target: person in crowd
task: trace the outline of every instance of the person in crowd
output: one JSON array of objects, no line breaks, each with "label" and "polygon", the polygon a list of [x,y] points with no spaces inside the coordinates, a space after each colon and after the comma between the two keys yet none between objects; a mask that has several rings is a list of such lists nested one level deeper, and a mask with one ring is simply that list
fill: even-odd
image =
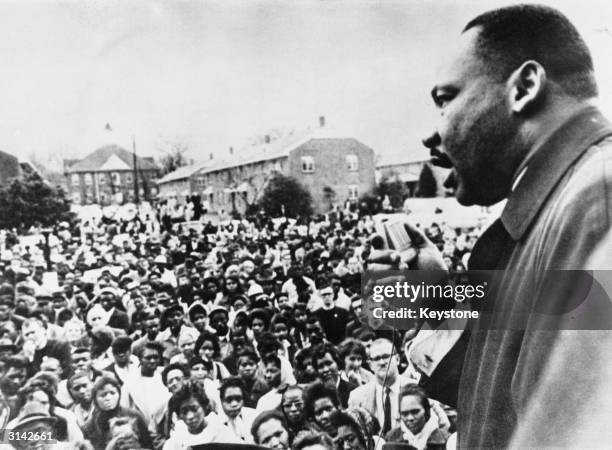
[{"label": "person in crowd", "polygon": [[445,450],[449,434],[447,430],[440,427],[437,415],[433,412],[428,398],[424,390],[416,385],[408,385],[401,389],[399,400],[400,416],[401,417],[400,426],[392,429],[385,437],[386,442],[397,442],[410,444],[413,448],[427,450]]},{"label": "person in crowd", "polygon": [[264,378],[266,383],[270,390],[260,397],[257,403],[256,410],[260,412],[270,409],[276,409],[280,405],[282,394],[280,393],[281,381],[281,361],[279,357],[275,355],[267,355],[262,360],[264,368]]},{"label": "person in crowd", "polygon": [[313,365],[317,373],[318,378],[325,384],[331,388],[336,390],[338,394],[342,408],[347,408],[349,399],[351,391],[355,389],[357,385],[345,380],[340,377],[340,370],[344,368],[344,363],[337,352],[336,347],[328,343],[323,343],[312,349],[312,357]]},{"label": "person in crowd", "polygon": [[160,322],[159,317],[155,310],[152,309],[147,311],[143,321],[144,335],[133,342],[132,349],[133,354],[139,357],[147,343],[152,342],[157,342],[157,336],[159,335],[160,327]]},{"label": "person in crowd", "polygon": [[343,368],[340,373],[340,377],[344,380],[348,381],[357,386],[373,381],[374,375],[362,365],[367,364],[368,359],[364,345],[356,339],[346,339],[341,344],[338,350],[340,357],[343,362]]},{"label": "person in crowd", "polygon": [[312,431],[312,428],[308,422],[306,417],[305,406],[305,389],[297,385],[287,386],[282,390],[281,405],[281,409],[285,418],[288,431],[292,437],[295,437],[301,433],[305,432]]},{"label": "person in crowd", "polygon": [[346,330],[346,326],[349,321],[349,315],[347,309],[337,306],[335,302],[333,289],[331,285],[322,285],[318,292],[322,300],[322,306],[313,312],[318,317],[327,338],[332,344],[337,345],[345,338]]},{"label": "person in crowd", "polygon": [[225,426],[217,414],[210,410],[210,403],[202,385],[194,380],[184,384],[172,396],[170,403],[170,409],[172,413],[176,414],[180,421],[171,433],[169,438],[163,445],[164,450],[186,449],[192,446],[216,442],[239,443],[238,439],[233,437],[231,430]]},{"label": "person in crowd", "polygon": [[260,413],[255,419],[251,429],[251,433],[256,443],[266,448],[278,450],[290,450],[290,436],[283,416],[278,410],[268,410]]},{"label": "person in crowd", "polygon": [[334,411],[338,411],[341,407],[337,392],[334,388],[329,387],[322,383],[317,382],[310,385],[306,391],[305,402],[305,412],[308,419],[318,431],[324,432],[333,437],[337,432],[331,423],[330,416]]},{"label": "person in crowd", "polygon": [[25,383],[27,378],[29,364],[26,358],[22,356],[14,355],[3,360],[4,366],[3,371],[3,375],[0,379],[0,391],[4,400],[6,401],[10,409],[10,414],[9,418],[13,418],[17,416],[19,412],[19,408],[18,393]]},{"label": "person in crowd", "polygon": [[336,450],[338,447],[334,443],[330,437],[325,434],[321,434],[313,432],[304,432],[294,439],[292,446],[292,450]]},{"label": "person in crowd", "polygon": [[93,383],[87,371],[77,371],[69,377],[67,385],[68,391],[73,402],[70,409],[74,414],[76,418],[78,426],[82,429],[85,424],[92,414],[94,409],[94,404],[92,400],[92,393]]},{"label": "person in crowd", "polygon": [[[170,437],[170,433],[173,429],[178,419],[176,415],[172,413],[169,401],[161,407],[160,411],[156,412],[154,417],[158,418],[158,422],[149,424],[149,427],[154,443],[155,450],[161,448],[166,440]],[[161,375],[162,381],[172,396],[176,392],[190,379],[190,371],[188,366],[180,363],[172,363],[164,367]]]},{"label": "person in crowd", "polygon": [[259,398],[269,390],[265,380],[257,375],[257,367],[260,361],[258,356],[253,350],[245,349],[237,355],[237,375],[243,382],[245,393],[245,406],[252,408],[256,408]]},{"label": "person in crowd", "polygon": [[26,319],[22,325],[22,333],[24,341],[24,353],[30,362],[30,370],[32,374],[40,370],[40,365],[44,356],[56,358],[60,363],[62,367],[62,377],[66,379],[70,370],[71,351],[69,342],[58,340],[48,339],[47,333],[41,320],[37,319]]},{"label": "person in crowd", "polygon": [[234,436],[240,441],[244,443],[252,443],[253,439],[250,433],[252,424],[257,414],[254,409],[244,406],[245,392],[243,381],[238,377],[230,377],[223,380],[219,389],[220,394],[221,410],[219,414],[225,426],[231,430]]},{"label": "person in crowd", "polygon": [[138,370],[139,362],[137,358],[132,355],[132,349],[133,341],[127,336],[119,336],[113,341],[111,345],[113,361],[111,364],[104,368],[104,370],[113,374],[122,385],[127,378],[136,375]]},{"label": "person in crowd", "polygon": [[140,359],[140,368],[137,372],[126,378],[122,387],[124,400],[132,402],[142,413],[146,423],[158,423],[160,418],[155,416],[161,411],[163,406],[170,399],[170,393],[162,381],[160,366],[163,356],[163,347],[160,342],[146,343]]},{"label": "person in crowd", "polygon": [[317,380],[317,372],[313,363],[313,347],[307,347],[298,351],[295,358],[295,373],[297,382],[301,384],[308,384]]},{"label": "person in crowd", "polygon": [[103,308],[107,315],[107,320],[106,325],[112,328],[119,329],[127,332],[130,324],[127,313],[119,308],[123,308],[117,298],[117,293],[115,289],[111,287],[105,287],[99,291],[97,300]]},{"label": "person in crowd", "polygon": [[211,375],[211,379],[219,380],[219,381],[230,376],[230,374],[226,367],[219,360],[221,353],[219,340],[217,335],[208,331],[201,332],[195,343],[194,348],[194,355],[201,357],[204,360],[212,363],[213,370]]},{"label": "person in crowd", "polygon": [[104,450],[114,437],[113,432],[114,425],[119,421],[126,424],[136,437],[141,448],[152,448],[152,440],[145,421],[141,413],[133,409],[122,407],[120,403],[121,393],[121,385],[114,377],[102,376],[96,380],[92,388],[92,395],[94,410],[90,417],[83,427],[83,434],[91,443],[95,450]]}]

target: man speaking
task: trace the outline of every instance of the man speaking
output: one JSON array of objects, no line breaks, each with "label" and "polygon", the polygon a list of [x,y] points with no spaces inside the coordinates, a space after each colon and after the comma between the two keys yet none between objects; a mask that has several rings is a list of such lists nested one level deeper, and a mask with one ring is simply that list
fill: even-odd
[{"label": "man speaking", "polygon": [[[554,296],[546,290],[555,271],[586,269],[591,255],[599,250],[612,218],[612,127],[597,109],[594,102],[598,93],[590,51],[573,25],[560,12],[545,6],[519,5],[486,12],[470,21],[459,36],[450,39],[456,48],[449,52],[431,93],[440,116],[436,129],[423,143],[430,149],[434,163],[452,169],[446,187],[454,187],[458,201],[464,205],[489,205],[508,199],[500,218],[485,231],[473,249],[468,269],[504,270],[498,291],[486,306],[490,316],[486,327],[479,318],[473,330],[467,331],[446,356],[435,362],[436,368],[422,383],[432,397],[458,403],[458,448],[535,448],[548,447],[599,448],[609,446],[612,438],[611,426],[593,426],[612,416],[612,332],[586,326],[572,327],[572,293],[557,289]],[[418,231],[406,223],[407,230],[418,252],[411,266],[419,268],[445,267],[437,248]],[[569,289],[574,285],[570,274],[560,283]],[[453,400],[448,394],[450,385],[457,395]],[[521,317],[520,323],[511,323],[514,317]]]}]

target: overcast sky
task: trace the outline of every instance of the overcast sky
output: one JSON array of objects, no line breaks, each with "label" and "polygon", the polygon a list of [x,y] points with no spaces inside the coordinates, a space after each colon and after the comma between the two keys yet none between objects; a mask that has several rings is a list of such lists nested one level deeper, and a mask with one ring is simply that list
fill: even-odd
[{"label": "overcast sky", "polygon": [[[300,129],[315,124],[321,114],[337,135],[357,137],[387,159],[403,159],[424,154],[419,143],[433,122],[434,112],[429,96],[437,61],[444,56],[445,43],[454,38],[469,19],[479,12],[513,2],[492,0],[480,1],[239,1],[122,1],[0,2],[0,144],[0,148],[16,155],[82,157],[111,140],[130,149],[134,135],[139,154],[156,156],[164,142],[179,142],[189,146],[192,159],[205,160],[210,152],[223,156],[231,145],[238,149],[251,137],[276,129]],[[604,110],[612,114],[612,4],[607,1],[545,1],[566,13],[583,33],[594,54]],[[113,136],[103,131],[107,122],[113,127]]]}]

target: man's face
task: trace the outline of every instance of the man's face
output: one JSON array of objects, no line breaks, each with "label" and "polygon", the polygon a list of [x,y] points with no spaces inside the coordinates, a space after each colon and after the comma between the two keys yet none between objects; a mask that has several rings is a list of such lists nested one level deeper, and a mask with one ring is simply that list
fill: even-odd
[{"label": "man's face", "polygon": [[496,81],[487,73],[485,64],[474,53],[474,42],[478,32],[477,29],[470,29],[461,35],[458,41],[459,47],[441,70],[438,80],[432,91],[432,95],[440,114],[437,131],[426,144],[432,151],[433,156],[445,154],[448,159],[447,163],[452,165],[451,174],[445,186],[456,188],[455,194],[459,202],[464,205],[490,205],[504,198],[510,189],[512,177],[522,156],[517,149],[518,124],[510,109],[505,83]]},{"label": "man's face", "polygon": [[226,314],[222,313],[216,313],[210,316],[210,326],[217,331],[217,335],[221,336],[225,336],[229,331],[228,326],[228,318]]},{"label": "man's face", "polygon": [[390,381],[392,383],[395,379],[398,373],[398,363],[397,356],[393,354],[391,343],[377,343],[377,344],[370,346],[369,352],[370,362],[370,366],[380,383],[386,380]]},{"label": "man's face", "polygon": [[238,361],[237,366],[238,372],[238,376],[244,379],[253,379],[255,375],[256,371],[256,362],[249,358],[245,357],[241,357]]},{"label": "man's face", "polygon": [[105,293],[100,296],[100,303],[102,307],[103,307],[105,311],[110,311],[114,305],[114,295],[113,295],[109,293]]},{"label": "man's face", "polygon": [[185,381],[185,375],[181,370],[177,369],[173,369],[168,372],[166,381],[168,389],[172,395],[181,388]]},{"label": "man's face", "polygon": [[225,413],[229,418],[233,418],[237,417],[241,410],[243,406],[244,400],[242,390],[238,387],[228,387],[225,391],[222,399],[221,400],[222,406]]},{"label": "man's face", "polygon": [[144,324],[146,332],[151,335],[156,335],[159,330],[159,319],[157,318],[151,318],[146,320],[145,320]]},{"label": "man's face", "polygon": [[202,313],[195,313],[193,316],[192,323],[195,328],[200,332],[204,330],[206,326],[206,321],[207,317],[206,314]]},{"label": "man's face", "polygon": [[320,291],[320,295],[322,299],[323,303],[326,308],[330,308],[334,306],[334,293],[332,288],[328,286],[328,288],[323,289]]},{"label": "man's face", "polygon": [[92,383],[88,377],[81,377],[75,380],[74,379],[71,389],[72,396],[74,397],[76,402],[81,403],[87,403],[91,401]]},{"label": "man's face", "polygon": [[179,327],[181,324],[182,320],[182,316],[181,312],[177,311],[173,311],[168,317],[167,322],[168,322],[168,326],[172,328]]},{"label": "man's face", "polygon": [[156,350],[152,349],[145,348],[141,358],[141,372],[143,376],[153,376],[160,362],[160,355]]},{"label": "man's face", "polygon": [[258,430],[257,435],[259,444],[267,448],[281,450],[285,450],[289,448],[289,436],[287,431],[283,426],[281,422],[274,418],[273,418],[261,424]]},{"label": "man's face", "polygon": [[24,339],[27,341],[32,341],[36,346],[36,348],[42,348],[46,343],[46,332],[42,325],[38,322],[34,322],[27,325],[22,329]]},{"label": "man's face", "polygon": [[279,386],[281,381],[281,369],[274,364],[270,363],[265,366],[264,377],[266,382],[270,387],[274,388]]},{"label": "man's face", "polygon": [[14,394],[22,387],[25,382],[26,378],[26,370],[21,368],[10,367],[5,374],[2,380],[2,390],[5,394],[10,395]]},{"label": "man's face", "polygon": [[325,355],[317,360],[317,371],[321,379],[325,383],[333,384],[334,388],[338,377],[338,367],[336,363],[330,354],[326,353]]},{"label": "man's face", "polygon": [[130,349],[126,349],[128,350],[121,351],[117,353],[113,352],[113,356],[116,364],[120,367],[124,367],[128,365],[129,361],[130,361],[131,351]]},{"label": "man's face", "polygon": [[323,338],[323,330],[319,322],[315,322],[309,323],[306,326],[306,330],[308,337],[312,345],[322,342]]},{"label": "man's face", "polygon": [[74,371],[89,371],[91,364],[91,354],[88,352],[82,352],[73,354],[72,359],[72,366]]}]

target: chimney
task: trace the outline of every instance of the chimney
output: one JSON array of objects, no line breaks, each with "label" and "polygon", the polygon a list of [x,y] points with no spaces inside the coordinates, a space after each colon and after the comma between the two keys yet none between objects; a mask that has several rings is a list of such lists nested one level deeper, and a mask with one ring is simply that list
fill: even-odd
[{"label": "chimney", "polygon": [[270,136],[271,135],[265,135],[265,138],[264,139],[266,144],[270,144],[271,141]]},{"label": "chimney", "polygon": [[233,147],[229,147],[229,154],[232,155],[233,155],[234,151]]},{"label": "chimney", "polygon": [[213,160],[213,153],[210,153],[209,155],[209,159],[212,160]]},{"label": "chimney", "polygon": [[319,125],[320,127],[324,127],[325,125],[325,116],[319,116]]}]

